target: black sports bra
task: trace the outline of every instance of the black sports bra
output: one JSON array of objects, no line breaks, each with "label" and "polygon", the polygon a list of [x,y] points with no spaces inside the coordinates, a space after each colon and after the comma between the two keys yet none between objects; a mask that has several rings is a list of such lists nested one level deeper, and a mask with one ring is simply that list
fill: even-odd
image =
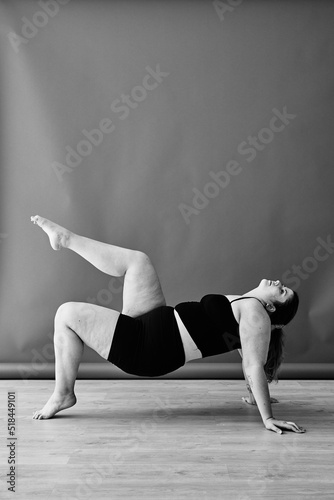
[{"label": "black sports bra", "polygon": [[212,294],[204,296],[199,302],[185,302],[174,306],[193,340],[204,357],[220,354],[241,348],[239,333],[239,325],[234,316],[231,303],[235,301],[248,298],[257,298],[255,297],[240,297],[231,301],[224,295]]}]

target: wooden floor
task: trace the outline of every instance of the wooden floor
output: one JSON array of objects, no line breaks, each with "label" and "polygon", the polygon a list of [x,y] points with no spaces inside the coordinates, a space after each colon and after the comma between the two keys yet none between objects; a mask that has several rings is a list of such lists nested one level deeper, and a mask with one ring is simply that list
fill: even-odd
[{"label": "wooden floor", "polygon": [[[1,468],[0,498],[31,499],[155,499],[196,499],[201,500],[224,499],[239,500],[258,499],[334,499],[334,381],[281,381],[271,389],[272,395],[281,401],[273,407],[277,417],[295,421],[308,430],[305,434],[285,433],[281,436],[265,429],[261,421],[256,407],[249,407],[240,400],[245,394],[244,382],[237,380],[80,380],[76,382],[77,405],[60,413],[54,419],[41,421],[31,419],[33,411],[43,406],[53,389],[54,380],[0,380],[1,442],[0,457]],[[7,441],[7,391],[16,391],[17,429],[17,469],[16,494],[7,492],[6,475],[9,471]]]}]

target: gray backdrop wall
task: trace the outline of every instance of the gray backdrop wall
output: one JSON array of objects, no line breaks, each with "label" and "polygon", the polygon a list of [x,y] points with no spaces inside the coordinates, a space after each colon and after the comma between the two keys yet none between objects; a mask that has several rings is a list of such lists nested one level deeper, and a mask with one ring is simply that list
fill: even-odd
[{"label": "gray backdrop wall", "polygon": [[[36,371],[53,365],[53,319],[59,305],[68,301],[87,301],[120,310],[122,280],[109,278],[70,251],[53,252],[44,233],[30,223],[30,215],[41,214],[87,237],[148,252],[158,272],[169,304],[198,299],[208,293],[241,294],[256,286],[263,277],[281,280],[299,292],[301,300],[300,313],[287,329],[286,360],[289,364],[320,363],[326,366],[334,360],[334,315],[333,138],[334,40],[333,29],[334,3],[329,1],[78,1],[1,1],[0,5],[1,50],[0,55],[1,122],[0,315],[0,362],[34,365]],[[238,363],[237,352],[191,363],[195,373],[202,363]],[[87,347],[83,361],[111,366]]]}]

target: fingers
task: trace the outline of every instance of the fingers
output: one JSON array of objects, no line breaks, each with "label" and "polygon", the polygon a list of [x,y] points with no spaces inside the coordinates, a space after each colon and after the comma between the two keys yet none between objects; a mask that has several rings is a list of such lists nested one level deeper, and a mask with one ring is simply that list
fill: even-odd
[{"label": "fingers", "polygon": [[271,403],[279,403],[279,401],[275,398],[271,398]]},{"label": "fingers", "polygon": [[281,434],[282,432],[281,428],[297,433],[304,433],[305,431],[305,429],[299,426],[293,422],[280,421],[276,423],[278,424],[276,425],[272,424],[272,430]]},{"label": "fingers", "polygon": [[305,429],[301,427],[299,427],[296,423],[292,422],[280,421],[275,420],[275,423],[271,422],[269,427],[266,429],[271,430],[276,433],[281,434],[283,433],[282,429],[283,429],[298,433],[304,433]]},{"label": "fingers", "polygon": [[270,428],[270,430],[271,430],[279,434],[282,434],[283,432],[282,430],[277,427],[277,426],[273,424]]},{"label": "fingers", "polygon": [[288,428],[293,431],[299,433],[301,433],[305,432],[305,429],[301,427],[299,427],[296,423],[292,422],[285,422],[285,423],[290,426]]},{"label": "fingers", "polygon": [[294,432],[301,433],[306,431],[293,422],[288,422],[284,421],[279,425],[285,426],[283,427]]}]

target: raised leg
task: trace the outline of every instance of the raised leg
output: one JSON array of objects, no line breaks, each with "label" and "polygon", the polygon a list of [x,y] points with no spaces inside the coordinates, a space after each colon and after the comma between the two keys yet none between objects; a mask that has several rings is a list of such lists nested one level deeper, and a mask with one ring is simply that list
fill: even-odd
[{"label": "raised leg", "polygon": [[148,256],[143,252],[124,248],[93,240],[83,236],[77,235],[62,227],[46,219],[39,216],[35,216],[30,219],[38,225],[48,234],[52,248],[58,250],[61,248],[67,248],[77,253],[101,271],[107,274],[118,277],[124,276],[123,301],[122,313],[133,317],[143,314],[158,306],[166,304],[159,279],[154,267]]},{"label": "raised leg", "polygon": [[165,298],[163,294],[159,278],[149,257],[144,253],[140,251],[127,249],[113,245],[100,242],[81,236],[71,233],[67,248],[75,252],[80,255],[96,267],[107,274],[119,277],[124,275],[123,296],[123,304],[122,313],[134,317],[138,316],[147,312],[156,307],[166,304]]},{"label": "raised leg", "polygon": [[55,317],[55,332],[54,336],[55,358],[55,375],[56,379],[54,392],[41,410],[34,412],[33,419],[50,419],[58,412],[74,405],[76,401],[74,387],[85,344],[92,348],[106,360],[108,357],[118,317],[120,313],[103,307],[85,303],[68,302],[62,305],[58,310]]}]

